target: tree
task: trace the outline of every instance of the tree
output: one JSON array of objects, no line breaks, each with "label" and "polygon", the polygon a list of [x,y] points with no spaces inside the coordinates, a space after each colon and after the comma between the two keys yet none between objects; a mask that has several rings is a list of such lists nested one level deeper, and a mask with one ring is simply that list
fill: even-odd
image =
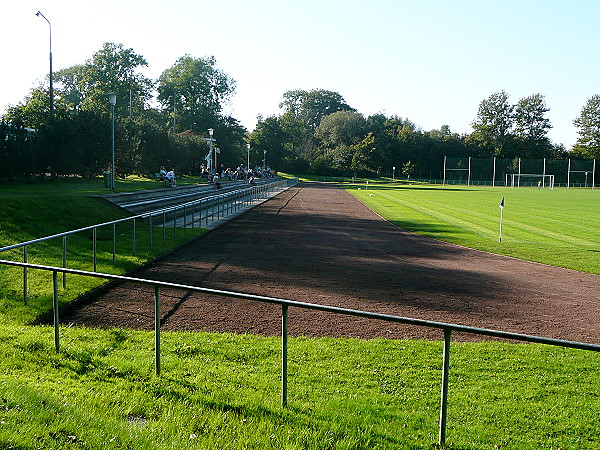
[{"label": "tree", "polygon": [[413,164],[410,160],[403,164],[402,169],[401,169],[403,174],[407,176],[407,179],[410,179],[411,174],[413,173],[416,167],[414,163]]},{"label": "tree", "polygon": [[284,99],[280,106],[285,112],[289,112],[302,122],[310,131],[314,132],[324,117],[338,111],[356,111],[348,105],[340,94],[332,91],[317,89],[309,91],[303,90],[292,90],[284,93]]},{"label": "tree", "polygon": [[366,121],[361,113],[349,111],[338,111],[324,117],[314,133],[315,137],[321,141],[321,148],[326,158],[331,161],[334,168],[344,170],[350,169],[352,158],[352,153],[350,147],[360,142],[365,137]]},{"label": "tree", "polygon": [[549,120],[545,117],[545,113],[549,111],[545,103],[544,96],[540,94],[535,94],[528,97],[520,99],[517,104],[514,111],[515,135],[519,142],[519,153],[521,157],[534,158],[540,158],[548,156],[551,152],[552,146],[547,136],[548,131],[552,126]]},{"label": "tree", "polygon": [[184,55],[178,59],[172,67],[164,71],[159,78],[158,93],[158,100],[161,104],[165,115],[169,117],[169,125],[176,129],[189,129],[202,130],[215,127],[216,123],[225,103],[235,91],[235,81],[224,72],[216,67],[215,57],[195,58],[189,55]]},{"label": "tree", "polygon": [[[152,97],[153,83],[150,79],[137,72],[140,68],[148,65],[145,59],[130,48],[124,48],[122,44],[106,43],[82,66],[76,67],[59,75],[60,82],[67,88],[68,98],[75,99],[78,94],[81,98],[81,109],[103,112],[109,112],[107,94],[113,92],[117,94],[117,105],[115,109],[115,114],[122,117],[127,116],[134,111],[139,112],[143,110]],[[79,90],[77,94],[75,87]]]},{"label": "tree", "polygon": [[491,148],[494,156],[506,156],[511,137],[511,133],[514,123],[514,106],[508,103],[508,95],[503,91],[495,93],[480,103],[476,119],[472,124],[474,131],[472,139],[476,141],[482,146]]},{"label": "tree", "polygon": [[251,165],[256,166],[264,158],[264,151],[267,151],[267,158],[269,165],[278,170],[283,167],[286,156],[284,148],[284,144],[287,138],[286,133],[282,126],[279,118],[275,116],[271,116],[260,120],[255,129],[250,135],[251,153]]},{"label": "tree", "polygon": [[579,137],[576,142],[573,150],[580,156],[588,158],[600,158],[600,95],[593,95],[586,103],[582,109],[580,115],[573,122],[578,130]]}]

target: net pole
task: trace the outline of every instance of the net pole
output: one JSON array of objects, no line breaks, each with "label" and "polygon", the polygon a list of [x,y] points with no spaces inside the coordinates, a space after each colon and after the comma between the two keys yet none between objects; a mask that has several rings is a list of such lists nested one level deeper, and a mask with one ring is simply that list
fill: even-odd
[{"label": "net pole", "polygon": [[495,185],[496,169],[496,158],[494,155],[493,162],[493,170],[492,187],[496,186]]},{"label": "net pole", "polygon": [[543,186],[545,189],[546,173],[546,158],[543,158]]},{"label": "net pole", "polygon": [[568,159],[568,166],[567,183],[567,189],[568,189],[570,185],[570,181],[571,165],[571,159]]},{"label": "net pole", "polygon": [[441,184],[445,185],[446,183],[446,170],[447,156],[444,156],[444,160],[443,175],[443,183]]},{"label": "net pole", "polygon": [[594,159],[593,162],[592,179],[592,189],[595,189],[595,179],[596,163],[596,159]]},{"label": "net pole", "polygon": [[521,158],[519,158],[518,161],[518,169],[519,173],[518,174],[517,187],[520,187],[521,175]]},{"label": "net pole", "polygon": [[469,157],[468,160],[468,173],[467,186],[470,186],[471,182],[471,157]]}]

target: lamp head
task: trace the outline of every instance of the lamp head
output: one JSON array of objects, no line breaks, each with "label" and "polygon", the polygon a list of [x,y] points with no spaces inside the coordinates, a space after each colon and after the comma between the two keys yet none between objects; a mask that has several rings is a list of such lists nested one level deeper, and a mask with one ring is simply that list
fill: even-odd
[{"label": "lamp head", "polygon": [[116,100],[117,94],[115,93],[109,93],[108,95],[109,101],[112,106],[116,105]]},{"label": "lamp head", "polygon": [[210,136],[212,137],[214,132],[214,129],[210,128],[208,130]]},{"label": "lamp head", "polygon": [[41,13],[39,10],[36,14],[36,16],[38,16],[39,17]]},{"label": "lamp head", "polygon": [[250,143],[247,143],[247,148],[250,149],[251,145]]}]

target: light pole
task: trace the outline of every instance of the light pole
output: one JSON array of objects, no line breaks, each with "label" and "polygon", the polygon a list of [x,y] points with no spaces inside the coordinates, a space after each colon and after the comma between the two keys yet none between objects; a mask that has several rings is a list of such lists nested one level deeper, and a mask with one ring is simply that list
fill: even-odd
[{"label": "light pole", "polygon": [[247,168],[249,171],[250,167],[250,150],[251,144],[249,143],[247,143]]},{"label": "light pole", "polygon": [[112,125],[112,147],[111,170],[111,190],[115,190],[115,138],[114,123],[115,125],[114,116],[114,108],[116,104],[116,100],[117,94],[115,93],[109,93],[108,96],[111,107]]},{"label": "light pole", "polygon": [[266,155],[267,151],[265,150],[263,150],[263,171],[266,170]]},{"label": "light pole", "polygon": [[393,167],[393,176],[392,178],[394,182],[395,179],[395,171],[396,167],[394,165]]},{"label": "light pole", "polygon": [[209,170],[209,171],[212,176],[213,162],[214,162],[213,157],[213,139],[214,129],[210,128],[208,129],[209,135],[209,139],[210,159],[210,164],[211,166]]},{"label": "light pole", "polygon": [[50,47],[49,56],[50,69],[49,78],[49,84],[50,106],[50,117],[53,117],[54,104],[53,95],[53,80],[52,57],[52,46],[51,23],[39,10],[36,14],[36,16],[41,17],[46,20],[49,26],[49,49]]}]

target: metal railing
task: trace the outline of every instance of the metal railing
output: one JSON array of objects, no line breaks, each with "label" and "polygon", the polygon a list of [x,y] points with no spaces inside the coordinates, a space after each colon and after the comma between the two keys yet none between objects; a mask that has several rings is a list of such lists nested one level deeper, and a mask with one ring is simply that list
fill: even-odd
[{"label": "metal railing", "polygon": [[[132,254],[137,257],[137,233],[136,220],[141,220],[148,223],[148,235],[150,252],[153,250],[154,235],[153,230],[156,226],[162,225],[162,241],[166,243],[168,226],[173,228],[173,238],[177,238],[177,230],[179,226],[184,229],[206,226],[260,202],[275,195],[297,183],[297,178],[288,180],[280,180],[259,184],[208,196],[204,198],[132,216],[40,238],[0,248],[0,252],[18,249],[22,249],[23,262],[27,264],[29,257],[29,247],[35,244],[55,239],[62,239],[62,267],[67,269],[67,237],[79,233],[92,231],[92,257],[93,271],[97,272],[98,256],[97,246],[98,240],[98,230],[104,227],[112,227],[112,265],[116,265],[117,247],[117,224],[128,222],[132,222]],[[27,266],[23,267],[23,302],[27,304],[28,294],[28,279]],[[67,272],[63,272],[62,285],[66,288],[67,278]]]},{"label": "metal railing", "polygon": [[160,288],[169,288],[280,305],[282,309],[282,320],[281,324],[282,338],[281,398],[282,405],[287,405],[288,369],[288,307],[294,307],[398,323],[421,326],[443,330],[444,334],[439,430],[439,444],[444,445],[446,438],[450,345],[452,331],[506,339],[600,352],[600,345],[542,337],[460,325],[369,312],[295,301],[272,297],[240,293],[158,281],[108,274],[10,261],[0,260],[0,264],[4,265],[51,271],[53,275],[53,312],[55,351],[60,352],[60,328],[58,294],[59,289],[57,276],[59,272],[106,279],[118,282],[130,282],[154,286],[155,358],[155,373],[160,376],[161,365],[160,310]]}]

